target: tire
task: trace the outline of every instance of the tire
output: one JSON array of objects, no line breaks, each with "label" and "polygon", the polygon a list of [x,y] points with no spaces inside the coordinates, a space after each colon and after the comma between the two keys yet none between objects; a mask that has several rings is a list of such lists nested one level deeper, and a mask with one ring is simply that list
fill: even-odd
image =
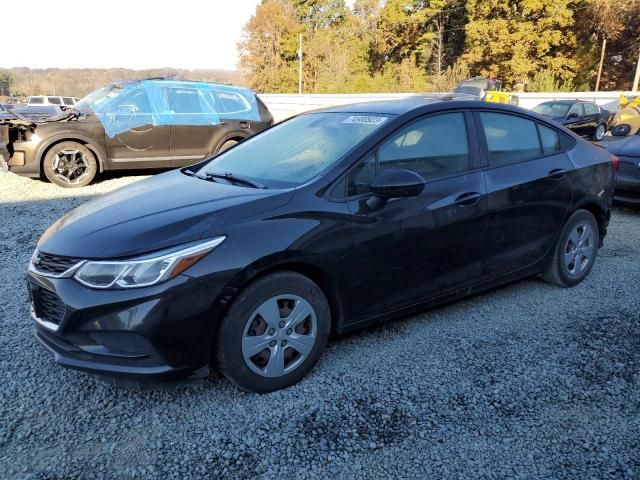
[{"label": "tire", "polygon": [[599,229],[595,217],[589,212],[585,210],[578,210],[571,215],[563,228],[557,243],[554,248],[553,255],[550,263],[543,275],[543,279],[548,282],[563,287],[572,287],[580,283],[589,273],[597,256],[599,245]]},{"label": "tire", "polygon": [[[216,339],[216,357],[218,368],[227,379],[244,390],[259,393],[265,393],[288,387],[298,382],[315,366],[327,344],[331,323],[330,310],[322,290],[308,278],[297,273],[284,271],[267,275],[248,285],[234,301],[220,324]],[[303,315],[296,317],[296,310]]]},{"label": "tire", "polygon": [[631,130],[631,129],[630,125],[626,124],[621,124],[614,126],[611,130],[611,134],[614,136],[625,136],[629,134]]},{"label": "tire", "polygon": [[596,128],[593,135],[592,139],[595,141],[602,141],[605,135],[606,131],[606,126],[604,123],[600,123]]},{"label": "tire", "polygon": [[50,148],[46,154],[43,163],[43,168],[46,178],[53,183],[61,187],[68,188],[76,188],[83,187],[91,183],[96,176],[98,165],[95,156],[86,146],[74,141],[66,141],[57,144]]},{"label": "tire", "polygon": [[221,153],[225,151],[239,143],[237,140],[227,140],[220,148],[217,153]]}]

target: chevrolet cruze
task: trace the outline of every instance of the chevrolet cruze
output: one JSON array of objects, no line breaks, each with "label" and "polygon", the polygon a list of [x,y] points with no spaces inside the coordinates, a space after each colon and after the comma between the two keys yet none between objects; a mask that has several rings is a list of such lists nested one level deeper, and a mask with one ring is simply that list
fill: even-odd
[{"label": "chevrolet cruze", "polygon": [[456,96],[342,106],[300,115],[279,124],[204,162],[149,178],[84,204],[53,224],[40,239],[29,266],[28,282],[37,339],[52,352],[58,364],[99,375],[120,386],[139,386],[205,377],[211,365],[239,387],[256,392],[272,391],[296,383],[316,365],[331,333],[338,334],[536,274],[555,284],[570,288],[583,280],[592,268],[609,222],[616,166],[615,157],[543,117],[512,106],[457,100]]}]

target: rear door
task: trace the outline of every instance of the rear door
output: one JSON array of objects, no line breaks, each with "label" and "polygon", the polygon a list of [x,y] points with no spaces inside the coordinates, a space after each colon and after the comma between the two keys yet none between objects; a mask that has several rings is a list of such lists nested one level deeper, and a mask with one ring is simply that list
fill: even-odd
[{"label": "rear door", "polygon": [[585,135],[592,137],[595,133],[595,131],[600,122],[600,112],[599,108],[595,103],[589,102],[584,102],[583,104],[585,124]]},{"label": "rear door", "polygon": [[488,195],[488,216],[486,249],[483,271],[484,277],[493,277],[527,267],[542,259],[552,248],[568,213],[572,198],[572,187],[570,178],[573,166],[563,147],[562,134],[550,127],[526,117],[510,113],[486,110],[474,113],[487,167],[485,172]]},{"label": "rear door", "polygon": [[217,146],[224,138],[227,127],[216,112],[215,99],[210,89],[200,89],[198,84],[169,86],[165,89],[171,124],[171,144],[172,166],[183,166],[192,164],[214,153]]},{"label": "rear door", "polygon": [[[480,277],[485,236],[487,201],[483,172],[479,167],[472,116],[462,111],[430,115],[414,121],[392,134],[352,170],[347,177],[348,191],[348,205],[352,215],[359,288],[358,310],[365,318],[403,307],[473,283]],[[387,168],[401,168],[415,171],[424,177],[427,183],[421,195],[416,197],[390,199],[378,207],[370,208],[366,201],[371,197],[370,183]]]}]

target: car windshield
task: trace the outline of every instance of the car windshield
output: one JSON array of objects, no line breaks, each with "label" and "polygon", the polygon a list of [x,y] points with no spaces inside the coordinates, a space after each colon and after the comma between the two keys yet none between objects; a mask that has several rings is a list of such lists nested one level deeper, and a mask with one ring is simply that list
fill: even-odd
[{"label": "car windshield", "polygon": [[532,111],[542,115],[554,117],[561,117],[566,115],[572,104],[564,103],[549,102],[540,104],[533,108]]},{"label": "car windshield", "polygon": [[319,112],[302,115],[275,126],[256,136],[246,140],[232,149],[218,156],[202,167],[198,173],[203,174],[225,174],[249,180],[273,188],[283,188],[294,187],[305,183],[315,177],[342,158],[345,154],[378,129],[388,120],[389,115],[373,114]]},{"label": "car windshield", "polygon": [[115,84],[111,84],[100,88],[93,91],[81,99],[75,106],[76,109],[86,113],[100,111],[102,107],[112,100],[120,95],[125,90],[122,86]]}]

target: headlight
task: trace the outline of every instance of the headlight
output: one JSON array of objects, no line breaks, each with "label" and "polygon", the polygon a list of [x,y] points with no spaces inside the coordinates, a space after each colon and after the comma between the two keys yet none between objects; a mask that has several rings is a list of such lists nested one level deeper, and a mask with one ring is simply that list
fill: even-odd
[{"label": "headlight", "polygon": [[79,282],[89,287],[102,289],[115,288],[133,288],[153,285],[174,277],[196,263],[212,250],[224,241],[225,236],[220,236],[211,240],[186,248],[154,256],[146,256],[135,259],[116,261],[86,261],[73,277]]}]

